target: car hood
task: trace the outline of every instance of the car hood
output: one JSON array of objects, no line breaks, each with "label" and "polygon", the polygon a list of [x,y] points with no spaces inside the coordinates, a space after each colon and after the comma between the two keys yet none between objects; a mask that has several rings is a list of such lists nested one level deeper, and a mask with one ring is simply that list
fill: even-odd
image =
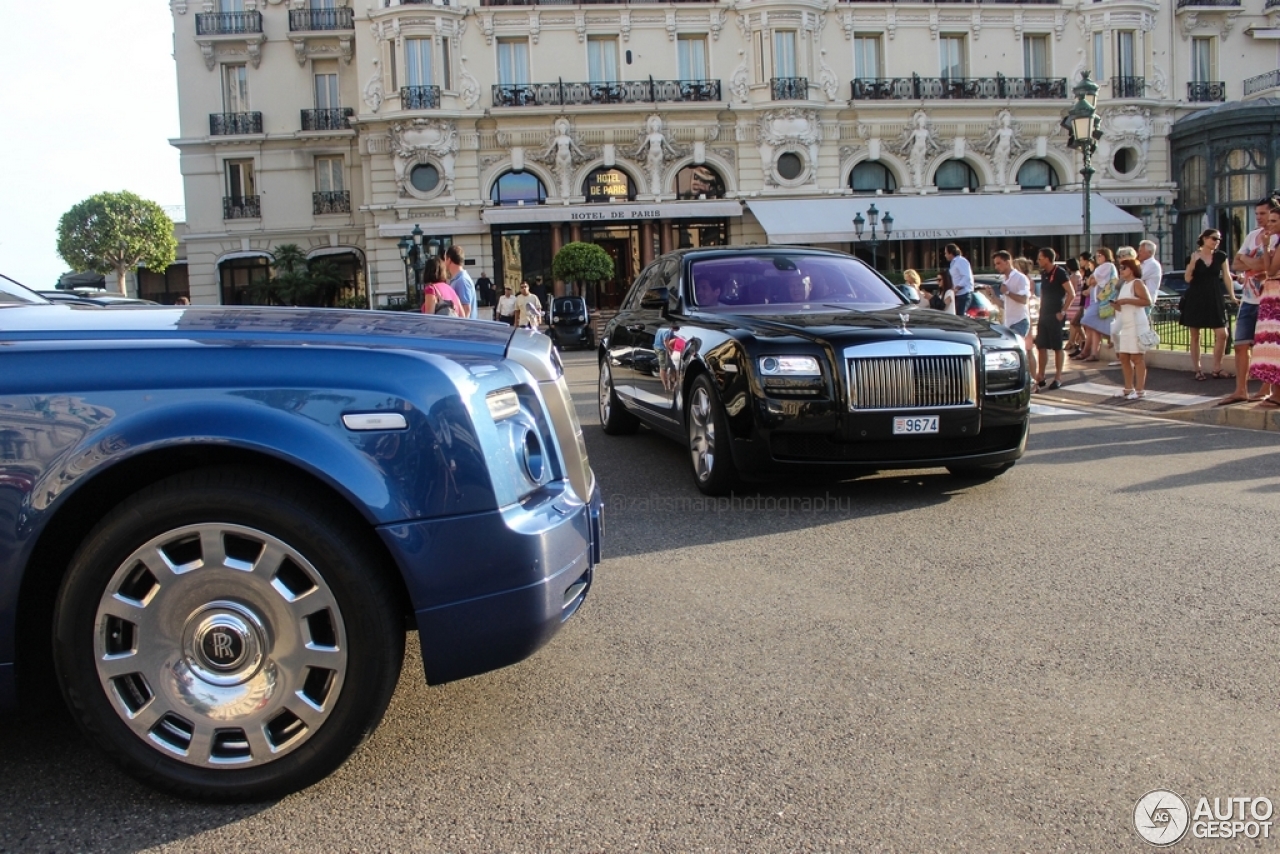
[{"label": "car hood", "polygon": [[691,323],[719,328],[727,331],[736,329],[763,337],[794,336],[814,340],[838,339],[856,331],[893,331],[916,335],[967,333],[992,342],[1012,335],[986,321],[946,313],[921,307],[905,305],[871,311],[840,310],[788,314],[771,311],[767,314],[748,311],[732,314],[720,313],[696,313],[690,317]]},{"label": "car hood", "polygon": [[275,346],[289,344],[416,349],[442,354],[502,356],[513,333],[510,325],[402,312],[328,309],[219,306],[92,306],[53,304],[49,305],[0,305],[0,343],[22,341],[98,341],[105,346],[171,340],[202,344],[240,346]]}]

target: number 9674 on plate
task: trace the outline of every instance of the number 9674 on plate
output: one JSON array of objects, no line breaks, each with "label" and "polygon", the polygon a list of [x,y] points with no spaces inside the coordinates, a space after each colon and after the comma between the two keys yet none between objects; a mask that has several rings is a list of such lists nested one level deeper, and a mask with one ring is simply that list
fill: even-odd
[{"label": "number 9674 on plate", "polygon": [[939,415],[925,416],[895,417],[893,421],[893,435],[916,435],[937,434],[939,430]]}]

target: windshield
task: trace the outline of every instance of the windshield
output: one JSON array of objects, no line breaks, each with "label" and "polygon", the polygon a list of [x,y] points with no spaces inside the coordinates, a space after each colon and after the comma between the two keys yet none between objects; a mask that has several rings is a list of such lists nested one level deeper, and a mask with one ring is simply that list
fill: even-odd
[{"label": "windshield", "polygon": [[0,273],[0,305],[25,304],[44,304],[48,302],[31,290],[12,279]]},{"label": "windshield", "polygon": [[693,261],[691,268],[695,305],[704,310],[734,311],[741,307],[780,306],[787,313],[810,311],[823,312],[842,309],[873,310],[899,306],[904,303],[903,297],[864,265],[851,257],[828,255],[771,253],[749,256],[739,255]]}]

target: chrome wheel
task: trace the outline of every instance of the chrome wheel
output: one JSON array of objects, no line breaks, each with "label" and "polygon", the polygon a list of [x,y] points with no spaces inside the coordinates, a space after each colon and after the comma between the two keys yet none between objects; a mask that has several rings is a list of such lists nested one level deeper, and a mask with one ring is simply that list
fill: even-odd
[{"label": "chrome wheel", "polygon": [[607,424],[610,420],[613,392],[610,369],[607,358],[600,360],[600,367],[598,385],[598,395],[599,417],[602,424]]},{"label": "chrome wheel", "polygon": [[304,556],[279,538],[250,527],[230,524],[196,524],[173,529],[144,543],[114,570],[97,607],[93,651],[98,678],[115,713],[138,738],[180,762],[207,768],[250,767],[273,761],[305,744],[328,719],[342,690],[348,668],[346,624],[328,582]]},{"label": "chrome wheel", "polygon": [[714,415],[711,408],[710,395],[704,387],[700,385],[694,389],[689,405],[688,425],[690,450],[695,476],[699,482],[707,482],[715,473],[716,433]]}]

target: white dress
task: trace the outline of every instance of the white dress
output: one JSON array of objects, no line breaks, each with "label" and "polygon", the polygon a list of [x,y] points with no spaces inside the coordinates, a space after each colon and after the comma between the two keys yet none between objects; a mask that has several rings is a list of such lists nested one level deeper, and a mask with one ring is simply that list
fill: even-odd
[{"label": "white dress", "polygon": [[[1139,334],[1149,328],[1145,307],[1130,304],[1116,305],[1120,332],[1118,338],[1113,342],[1117,353],[1136,354],[1143,354],[1146,350],[1139,341]],[[1135,284],[1141,280],[1134,279],[1122,284],[1118,299],[1134,299]]]}]

